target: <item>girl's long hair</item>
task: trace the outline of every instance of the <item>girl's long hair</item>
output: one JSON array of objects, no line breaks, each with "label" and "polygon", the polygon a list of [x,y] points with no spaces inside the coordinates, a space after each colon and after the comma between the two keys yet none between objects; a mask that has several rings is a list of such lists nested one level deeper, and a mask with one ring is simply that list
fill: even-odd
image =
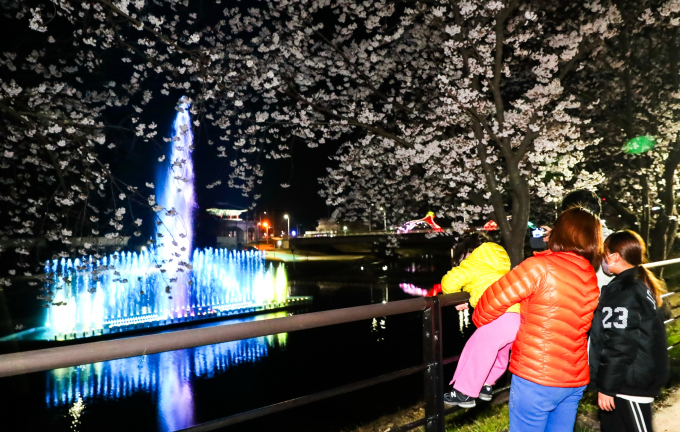
[{"label": "girl's long hair", "polygon": [[455,245],[453,249],[453,267],[458,266],[465,258],[467,254],[473,251],[484,243],[490,240],[482,233],[475,232],[470,234],[465,234]]},{"label": "girl's long hair", "polygon": [[663,303],[661,296],[666,290],[666,286],[664,282],[656,277],[653,273],[640,265],[648,262],[648,255],[646,246],[642,238],[636,233],[632,231],[627,230],[617,232],[608,236],[604,243],[604,247],[606,255],[617,253],[628,263],[636,267],[639,279],[643,281],[647,287],[654,296],[659,306]]}]

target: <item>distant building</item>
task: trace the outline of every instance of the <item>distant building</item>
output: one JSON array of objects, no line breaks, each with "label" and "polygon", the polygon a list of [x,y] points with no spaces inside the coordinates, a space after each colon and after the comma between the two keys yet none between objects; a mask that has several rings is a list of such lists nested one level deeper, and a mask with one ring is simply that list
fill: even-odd
[{"label": "distant building", "polygon": [[216,218],[217,222],[215,229],[216,247],[233,249],[255,240],[256,226],[254,222],[241,219],[241,215],[248,210],[209,208],[206,212]]}]

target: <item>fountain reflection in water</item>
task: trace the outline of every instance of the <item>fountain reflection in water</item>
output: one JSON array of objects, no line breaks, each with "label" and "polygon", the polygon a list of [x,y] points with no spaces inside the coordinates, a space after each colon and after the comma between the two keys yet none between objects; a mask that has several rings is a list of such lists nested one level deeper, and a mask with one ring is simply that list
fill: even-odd
[{"label": "fountain reflection in water", "polygon": [[[50,408],[72,405],[81,396],[86,406],[98,400],[106,401],[122,399],[141,392],[149,393],[156,402],[158,413],[158,431],[172,431],[194,425],[194,414],[192,381],[196,378],[210,378],[242,363],[253,363],[266,356],[271,349],[277,349],[285,347],[287,339],[287,333],[275,335],[169,352],[146,356],[130,358],[54,370],[48,373],[46,387],[46,405]],[[239,321],[286,316],[285,311],[269,315],[237,320]]]}]

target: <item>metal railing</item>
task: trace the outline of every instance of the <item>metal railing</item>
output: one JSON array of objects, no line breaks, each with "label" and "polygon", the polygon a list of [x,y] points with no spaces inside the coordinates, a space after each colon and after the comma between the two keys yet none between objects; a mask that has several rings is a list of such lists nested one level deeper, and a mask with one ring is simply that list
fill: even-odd
[{"label": "metal railing", "polygon": [[[678,259],[674,259],[645,264],[644,263],[642,267],[651,268],[663,266],[680,263],[680,258],[676,258]],[[664,321],[664,326],[670,324],[680,319],[680,315],[676,316],[677,317],[672,317]],[[680,292],[669,292],[662,295],[661,298],[664,299],[675,295],[680,294]],[[680,341],[667,347],[668,351],[680,345]]]},{"label": "metal railing", "polygon": [[[424,373],[425,393],[425,417],[397,428],[391,432],[403,432],[424,425],[427,432],[444,432],[444,417],[459,407],[444,408],[443,396],[444,392],[443,366],[458,360],[458,356],[442,359],[442,337],[441,320],[442,308],[467,302],[469,298],[468,293],[456,293],[433,297],[417,298],[392,302],[304,314],[295,316],[221,326],[184,330],[134,337],[0,355],[0,377],[16,375],[152,354],[265,336],[414,312],[422,312],[423,340],[423,362],[415,366],[334,388],[284,401],[193,426],[182,430],[194,432],[214,430],[296,407],[419,373]],[[680,258],[646,265],[652,267],[680,263]],[[507,390],[509,386],[496,389],[495,394]],[[666,320],[666,325],[680,318]],[[662,297],[667,297],[677,293],[668,293]],[[669,346],[669,350],[680,344]]]},{"label": "metal railing", "polygon": [[[642,267],[648,268],[652,268],[665,266],[680,263],[680,258],[675,258],[677,259],[673,259],[643,264]],[[680,319],[680,314],[679,316],[670,318],[664,321],[664,325],[667,325]],[[674,295],[680,294],[680,292],[668,292],[661,296],[662,299],[667,298]],[[680,345],[680,342],[675,343],[675,344],[668,346],[667,350],[669,351],[679,345]]]},{"label": "metal railing", "polygon": [[132,337],[0,355],[0,377],[36,372],[177,350],[321,327],[414,312],[422,312],[423,336],[423,362],[415,366],[320,392],[299,397],[193,426],[182,430],[194,432],[213,430],[289,409],[418,373],[424,373],[425,391],[425,417],[394,430],[405,431],[424,425],[428,432],[444,432],[444,416],[458,407],[444,410],[443,396],[444,390],[443,365],[456,361],[458,356],[442,359],[441,307],[466,303],[470,296],[466,293],[456,293],[435,297],[420,298],[312,313],[266,320]]}]

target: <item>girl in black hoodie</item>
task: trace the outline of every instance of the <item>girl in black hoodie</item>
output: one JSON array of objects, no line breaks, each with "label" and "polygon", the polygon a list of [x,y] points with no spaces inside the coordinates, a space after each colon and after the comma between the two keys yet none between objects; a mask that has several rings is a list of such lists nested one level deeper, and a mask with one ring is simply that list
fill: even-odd
[{"label": "girl in black hoodie", "polygon": [[652,402],[668,379],[669,365],[665,327],[657,308],[661,303],[661,294],[665,289],[664,284],[648,270],[640,266],[647,260],[646,248],[641,236],[631,231],[620,231],[609,236],[604,243],[605,256],[603,260],[603,270],[617,276],[611,282],[603,287],[591,329],[589,358],[591,377],[590,389],[598,392],[598,402],[601,410],[601,432],[652,432]]}]

